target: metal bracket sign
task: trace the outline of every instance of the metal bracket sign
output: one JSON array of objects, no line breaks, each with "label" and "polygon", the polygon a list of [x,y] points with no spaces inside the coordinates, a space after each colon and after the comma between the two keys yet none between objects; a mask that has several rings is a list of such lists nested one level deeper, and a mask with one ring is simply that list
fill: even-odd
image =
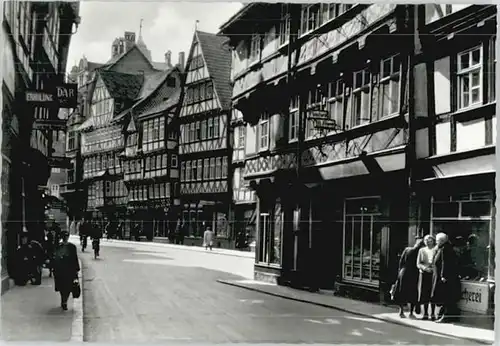
[{"label": "metal bracket sign", "polygon": [[72,164],[69,158],[63,157],[52,156],[47,158],[50,167],[65,169],[70,169],[72,168]]},{"label": "metal bracket sign", "polygon": [[66,131],[66,120],[60,119],[36,119],[33,123],[33,129],[40,130]]},{"label": "metal bracket sign", "polygon": [[319,130],[332,131],[337,130],[338,127],[336,121],[328,117],[329,113],[328,111],[322,110],[313,110],[309,116],[308,115],[308,119],[313,121],[314,123],[314,127]]},{"label": "metal bracket sign", "polygon": [[77,108],[77,84],[71,83],[63,83],[60,85],[56,85],[53,89],[45,90],[26,90],[24,97],[24,101],[28,104],[34,106],[57,106],[60,108]]}]

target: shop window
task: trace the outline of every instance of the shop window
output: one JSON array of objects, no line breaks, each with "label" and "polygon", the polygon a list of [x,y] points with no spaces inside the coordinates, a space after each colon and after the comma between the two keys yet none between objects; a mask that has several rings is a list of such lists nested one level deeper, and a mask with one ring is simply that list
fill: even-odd
[{"label": "shop window", "polygon": [[259,256],[258,258],[259,262],[277,266],[281,265],[281,254],[282,232],[282,227],[283,215],[280,204],[278,203],[267,213],[261,213],[259,217],[259,225],[260,241],[258,245],[259,247]]},{"label": "shop window", "polygon": [[373,205],[380,201],[376,198],[368,198],[366,199],[360,199],[346,200],[345,207],[344,240],[344,251],[343,278],[347,280],[357,281],[376,286],[379,282],[380,260],[381,232],[381,225],[376,221],[379,216],[378,208]]},{"label": "shop window", "polygon": [[434,196],[432,200],[431,234],[446,233],[459,259],[459,274],[462,280],[479,281],[492,280],[494,276],[495,265],[494,236],[493,210],[494,195],[490,192],[479,192],[475,193],[462,193],[449,196]]}]

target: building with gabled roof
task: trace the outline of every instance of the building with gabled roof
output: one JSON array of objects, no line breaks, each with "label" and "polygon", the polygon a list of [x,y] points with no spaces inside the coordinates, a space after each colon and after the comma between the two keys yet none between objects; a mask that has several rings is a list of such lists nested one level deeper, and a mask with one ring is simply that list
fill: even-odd
[{"label": "building with gabled roof", "polygon": [[143,92],[145,96],[118,116],[115,122],[120,124],[124,130],[126,144],[122,159],[124,170],[124,180],[129,192],[127,208],[127,221],[125,228],[129,231],[135,223],[139,223],[144,235],[150,239],[154,236],[166,237],[169,233],[169,229],[174,230],[178,212],[175,205],[179,206],[178,195],[179,173],[178,144],[177,109],[181,94],[181,70],[176,67],[165,72],[155,75],[150,82],[149,93]]},{"label": "building with gabled roof", "polygon": [[180,133],[179,152],[181,164],[180,189],[180,196],[182,212],[181,216],[189,243],[200,243],[204,230],[208,227],[213,229],[221,245],[231,237],[229,223],[232,202],[229,165],[231,152],[229,126],[231,94],[230,78],[231,54],[225,39],[210,33],[195,31],[187,62],[183,91],[182,104],[179,115]]}]

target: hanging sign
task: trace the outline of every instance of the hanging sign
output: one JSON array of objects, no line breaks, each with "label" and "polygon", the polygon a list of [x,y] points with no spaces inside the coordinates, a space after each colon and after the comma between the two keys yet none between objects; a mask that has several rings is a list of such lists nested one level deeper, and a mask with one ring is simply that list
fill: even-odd
[{"label": "hanging sign", "polygon": [[66,120],[60,119],[36,119],[33,123],[33,129],[38,130],[44,130],[61,131],[65,131],[66,129]]},{"label": "hanging sign", "polygon": [[52,156],[47,158],[49,166],[55,168],[67,169],[71,169],[72,168],[72,164],[69,158],[63,157]]},{"label": "hanging sign", "polygon": [[32,106],[57,106],[61,108],[76,108],[78,103],[77,100],[77,84],[71,83],[64,83],[55,86],[54,89],[44,90],[40,90],[36,89],[26,90],[24,94],[24,101],[28,104]]}]

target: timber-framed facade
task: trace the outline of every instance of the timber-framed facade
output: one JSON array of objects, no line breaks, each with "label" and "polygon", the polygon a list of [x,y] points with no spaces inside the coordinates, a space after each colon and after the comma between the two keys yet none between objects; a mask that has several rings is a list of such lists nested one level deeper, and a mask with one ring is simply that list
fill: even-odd
[{"label": "timber-framed facade", "polygon": [[[245,165],[245,179],[256,192],[258,218],[255,278],[310,288],[333,288],[340,294],[383,302],[389,302],[389,289],[397,274],[398,256],[416,235],[446,231],[451,238],[478,237],[483,248],[491,249],[493,204],[494,198],[493,176],[494,128],[494,72],[495,6],[447,5],[342,4],[255,4],[248,5],[221,27],[221,34],[230,38],[233,49],[233,107],[240,111],[247,126]],[[459,234],[451,229],[449,216],[439,216],[447,207],[437,203],[482,205],[482,235],[470,229]],[[433,197],[431,192],[437,192],[435,180],[444,181],[462,178],[464,193],[460,200],[451,198],[449,190]],[[488,290],[486,281],[491,279],[491,250],[487,250],[482,268],[477,268],[478,278]],[[474,217],[456,214],[455,221]],[[465,175],[455,171],[466,164]]]},{"label": "timber-framed facade", "polygon": [[232,198],[230,174],[231,149],[230,142],[230,91],[229,78],[231,58],[229,50],[225,43],[225,39],[209,33],[195,31],[187,62],[183,89],[182,106],[179,111],[179,129],[180,133],[179,152],[181,165],[180,178],[181,221],[187,242],[194,244],[201,243],[201,238],[206,228],[210,227],[215,233],[221,246],[228,247],[227,242],[231,236],[229,223],[231,212]]}]

